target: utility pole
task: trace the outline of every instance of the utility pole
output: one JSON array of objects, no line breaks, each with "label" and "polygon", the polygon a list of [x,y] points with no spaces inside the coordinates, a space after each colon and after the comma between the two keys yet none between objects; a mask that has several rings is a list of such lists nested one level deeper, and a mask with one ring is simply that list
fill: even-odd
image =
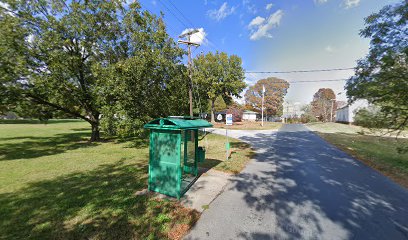
[{"label": "utility pole", "polygon": [[331,106],[330,118],[330,122],[333,122],[333,111],[334,105],[333,107],[334,103],[334,101],[337,99],[330,99],[332,103]]},{"label": "utility pole", "polygon": [[263,84],[262,95],[262,109],[261,113],[262,111],[261,115],[262,121],[261,125],[263,128],[264,124],[263,122],[264,122],[263,114],[264,108],[264,100],[265,88]]},{"label": "utility pole", "polygon": [[196,29],[194,29],[190,31],[183,34],[178,37],[181,38],[187,37],[187,41],[183,40],[178,40],[179,45],[180,44],[184,44],[188,46],[188,68],[190,81],[189,86],[189,102],[190,116],[193,117],[193,99],[192,90],[193,86],[192,77],[192,71],[191,66],[192,68],[191,50],[191,46],[195,46],[197,47],[201,45],[190,41],[191,35],[196,33],[200,31]]}]

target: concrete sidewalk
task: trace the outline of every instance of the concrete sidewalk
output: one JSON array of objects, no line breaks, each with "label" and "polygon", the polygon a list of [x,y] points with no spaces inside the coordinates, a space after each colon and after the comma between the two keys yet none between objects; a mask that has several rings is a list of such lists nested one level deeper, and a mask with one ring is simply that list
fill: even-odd
[{"label": "concrete sidewalk", "polygon": [[181,204],[188,208],[192,208],[200,212],[201,212],[208,208],[210,204],[223,190],[229,181],[231,174],[226,173],[210,169],[202,174],[199,178],[191,187],[185,194],[181,199]]},{"label": "concrete sidewalk", "polygon": [[[231,184],[231,180],[234,179],[234,175],[211,169],[202,174],[199,178],[191,187],[181,199],[181,203],[186,207],[195,209],[200,212],[202,212],[209,208],[210,203],[214,201],[223,191],[228,184]],[[255,131],[249,130],[228,130],[229,137],[236,138],[240,138],[244,136],[255,136],[255,134],[264,134],[269,136],[271,134],[275,134],[278,130],[259,130]],[[227,134],[225,129],[209,128],[207,127],[206,131],[216,134],[223,135]]]}]

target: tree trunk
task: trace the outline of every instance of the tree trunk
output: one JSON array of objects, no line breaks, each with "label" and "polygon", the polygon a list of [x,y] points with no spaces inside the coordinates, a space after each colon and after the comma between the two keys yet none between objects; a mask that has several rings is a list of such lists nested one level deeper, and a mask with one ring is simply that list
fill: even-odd
[{"label": "tree trunk", "polygon": [[215,123],[214,110],[215,112],[215,99],[214,99],[212,100],[211,101],[211,123]]},{"label": "tree trunk", "polygon": [[95,122],[92,122],[91,124],[92,130],[91,137],[90,141],[92,142],[101,140],[100,139],[99,122],[99,121]]}]

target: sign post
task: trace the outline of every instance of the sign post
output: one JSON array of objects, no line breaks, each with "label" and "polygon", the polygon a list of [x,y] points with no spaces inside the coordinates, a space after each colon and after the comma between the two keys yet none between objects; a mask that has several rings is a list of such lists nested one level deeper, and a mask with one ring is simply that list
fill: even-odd
[{"label": "sign post", "polygon": [[262,120],[261,124],[262,128],[264,125],[264,118],[263,114],[264,108],[264,97],[265,91],[265,87],[263,84],[262,95],[262,111],[261,120],[262,118],[261,122]]},{"label": "sign post", "polygon": [[231,114],[226,114],[226,140],[227,138],[226,147],[226,160],[228,160],[229,156],[230,144],[228,138],[228,126],[231,125],[232,125],[233,121],[233,115]]}]

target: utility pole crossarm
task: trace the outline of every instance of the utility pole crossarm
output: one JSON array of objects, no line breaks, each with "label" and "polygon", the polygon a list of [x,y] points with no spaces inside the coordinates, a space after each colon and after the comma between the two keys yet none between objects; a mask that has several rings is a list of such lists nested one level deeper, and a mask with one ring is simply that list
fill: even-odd
[{"label": "utility pole crossarm", "polygon": [[182,40],[178,40],[178,43],[181,44],[192,45],[197,47],[201,45],[200,44],[188,41]]},{"label": "utility pole crossarm", "polygon": [[194,29],[190,31],[180,35],[179,38],[183,38],[187,36],[189,36],[195,33],[199,32],[199,30],[198,29]]}]

